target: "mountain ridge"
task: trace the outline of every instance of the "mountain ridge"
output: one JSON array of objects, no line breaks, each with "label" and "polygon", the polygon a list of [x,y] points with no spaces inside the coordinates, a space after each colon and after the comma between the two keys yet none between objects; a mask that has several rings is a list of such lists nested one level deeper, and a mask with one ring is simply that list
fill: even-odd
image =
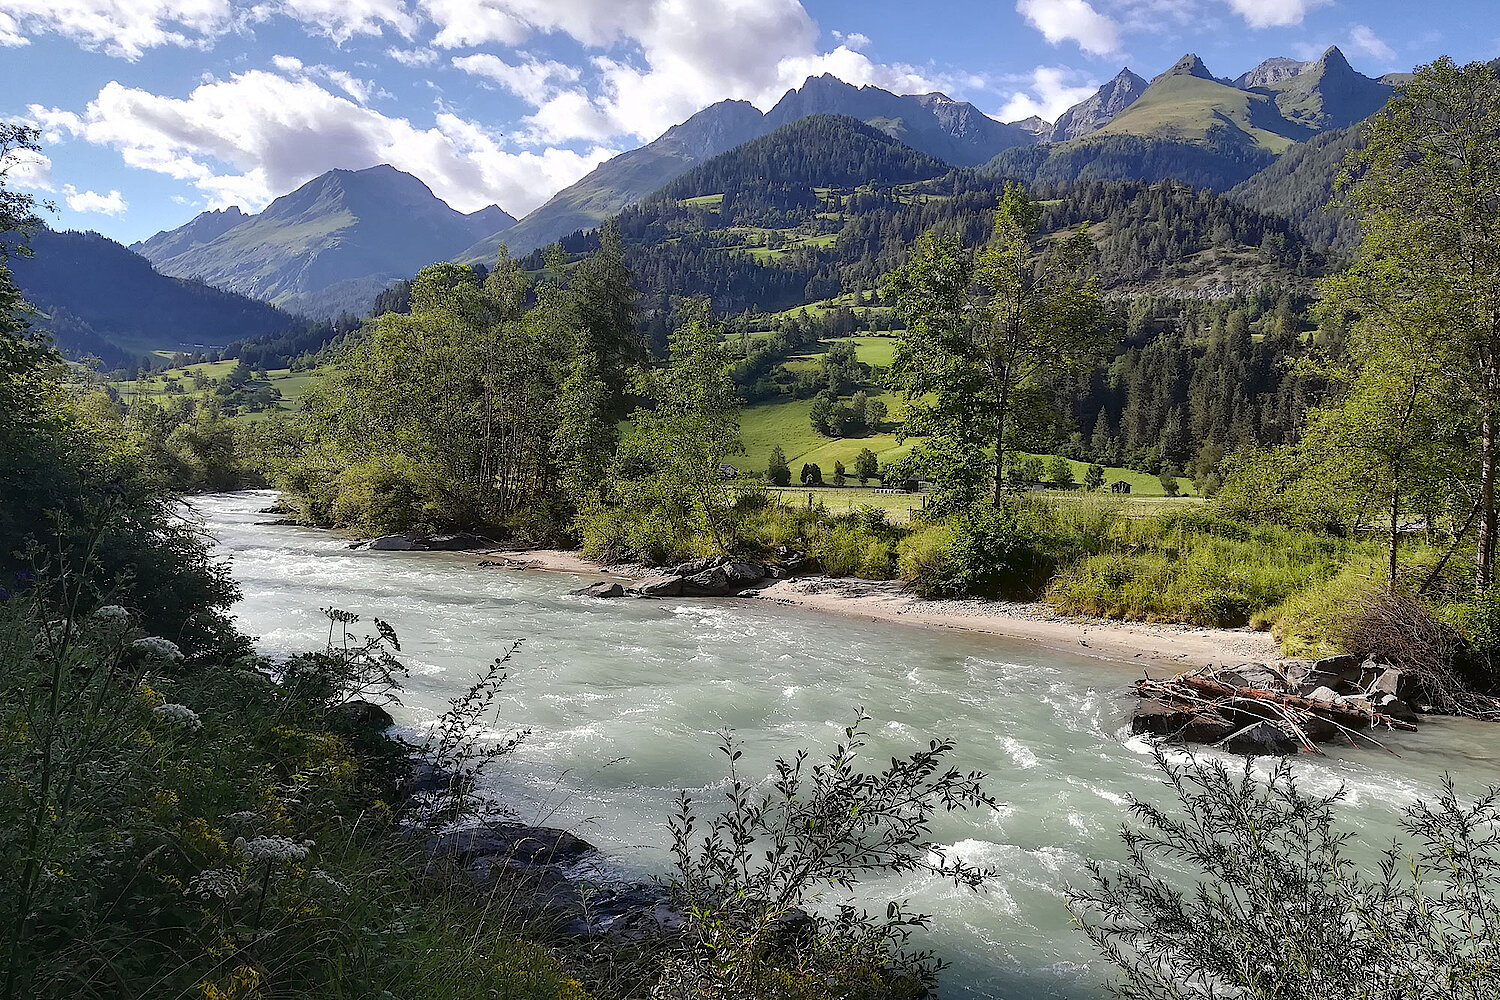
[{"label": "mountain ridge", "polygon": [[321,318],[347,309],[362,313],[391,279],[405,277],[433,261],[449,259],[496,227],[507,228],[516,221],[496,205],[471,213],[460,213],[438,198],[422,180],[385,163],[361,170],[331,169],[273,201],[261,212],[220,231],[221,220],[207,214],[139,244],[140,252],[165,275],[200,279],[216,286]]}]

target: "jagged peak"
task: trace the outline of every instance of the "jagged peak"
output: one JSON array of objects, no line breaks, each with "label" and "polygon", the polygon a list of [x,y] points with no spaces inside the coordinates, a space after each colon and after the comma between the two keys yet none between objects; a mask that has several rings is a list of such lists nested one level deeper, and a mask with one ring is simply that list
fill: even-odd
[{"label": "jagged peak", "polygon": [[1331,45],[1323,54],[1317,62],[1318,68],[1350,72],[1355,72],[1337,45]]},{"label": "jagged peak", "polygon": [[1180,58],[1174,65],[1154,79],[1153,83],[1172,76],[1190,76],[1212,81],[1217,81],[1198,55],[1190,53]]}]

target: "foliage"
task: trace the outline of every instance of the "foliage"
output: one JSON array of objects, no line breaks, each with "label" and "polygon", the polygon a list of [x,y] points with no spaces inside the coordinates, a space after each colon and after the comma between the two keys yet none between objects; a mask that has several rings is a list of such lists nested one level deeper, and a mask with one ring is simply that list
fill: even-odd
[{"label": "foliage", "polygon": [[1467,478],[1475,483],[1476,534],[1475,588],[1484,591],[1494,579],[1500,508],[1496,501],[1496,478],[1500,473],[1500,226],[1494,180],[1500,172],[1500,79],[1492,65],[1477,62],[1461,67],[1445,57],[1420,68],[1385,109],[1369,124],[1367,148],[1351,157],[1351,168],[1360,173],[1347,198],[1365,233],[1351,268],[1323,284],[1331,309],[1354,320],[1357,328],[1372,327],[1384,332],[1383,343],[1445,361],[1441,394],[1457,405],[1471,407],[1476,446],[1468,452]]},{"label": "foliage", "polygon": [[[1042,405],[1045,380],[1089,364],[1108,339],[1097,279],[1082,276],[1092,245],[1085,226],[1042,256],[1032,239],[1037,226],[1035,207],[1022,190],[1010,185],[1002,197],[991,242],[971,258],[955,238],[929,235],[919,240],[908,263],[888,278],[887,289],[906,324],[890,370],[891,383],[902,391],[908,408],[903,433],[929,436],[937,448],[963,458],[964,463],[992,465],[992,498],[997,505],[1002,497],[1006,439],[1017,431],[1029,410]],[[949,486],[947,461],[930,462],[939,491],[973,488],[968,476]]]},{"label": "foliage", "polygon": [[670,527],[670,534],[683,537],[701,533],[717,552],[732,552],[737,542],[735,490],[722,473],[724,463],[742,450],[739,438],[739,403],[730,374],[731,362],[720,330],[710,322],[707,304],[701,302],[672,337],[671,355],[663,369],[640,373],[637,392],[654,405],[634,412],[614,460],[601,502],[586,506],[579,518],[587,552],[612,558],[649,558],[651,554],[639,545],[639,533],[628,529],[632,521]]},{"label": "foliage", "polygon": [[1264,781],[1248,760],[1240,772],[1215,758],[1196,757],[1177,764],[1158,753],[1157,762],[1181,808],[1168,810],[1136,799],[1131,806],[1137,825],[1122,832],[1128,857],[1116,867],[1090,861],[1090,884],[1070,890],[1069,906],[1085,932],[1120,974],[1114,994],[1139,1000],[1209,997],[1291,1000],[1405,1000],[1429,997],[1491,997],[1500,983],[1496,930],[1500,925],[1500,790],[1491,789],[1471,803],[1461,801],[1449,781],[1436,803],[1409,806],[1401,822],[1408,841],[1386,849],[1373,867],[1352,856],[1356,834],[1337,825],[1336,807],[1344,792],[1321,796],[1303,791],[1289,763],[1281,762]]},{"label": "foliage", "polygon": [[838,998],[918,997],[931,985],[941,965],[933,955],[908,948],[910,932],[929,920],[893,900],[883,914],[871,914],[846,903],[829,913],[802,910],[825,890],[851,890],[868,878],[920,872],[953,881],[956,886],[979,890],[994,873],[949,855],[930,838],[933,821],[944,812],[995,808],[980,772],[962,772],[948,764],[955,744],[940,739],[878,771],[862,771],[867,750],[866,715],[861,711],[826,760],[811,763],[807,751],[776,760],[768,786],[762,791],[740,775],[741,747],[725,732],[719,746],[730,767],[723,810],[705,818],[689,795],[682,792],[670,824],[676,873],[671,887],[685,909],[691,948],[669,962],[655,996],[665,998]]},{"label": "foliage", "polygon": [[781,447],[778,445],[773,448],[768,464],[767,478],[772,485],[783,487],[790,485],[791,479],[791,471]]},{"label": "foliage", "polygon": [[1368,568],[1371,547],[1298,528],[1267,524],[1246,524],[1219,510],[1167,511],[1154,517],[1116,521],[1101,551],[1063,570],[1047,587],[1047,599],[1064,613],[1127,620],[1177,622],[1207,626],[1235,627],[1257,620],[1271,625],[1270,608],[1333,577],[1358,560]]}]

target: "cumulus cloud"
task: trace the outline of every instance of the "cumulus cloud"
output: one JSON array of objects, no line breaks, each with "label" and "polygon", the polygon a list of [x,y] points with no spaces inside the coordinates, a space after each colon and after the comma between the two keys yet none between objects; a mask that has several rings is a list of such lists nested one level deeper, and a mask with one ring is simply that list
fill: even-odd
[{"label": "cumulus cloud", "polygon": [[387,50],[386,55],[403,66],[410,67],[420,67],[433,65],[438,59],[438,54],[434,49],[421,47],[407,49],[393,48]]},{"label": "cumulus cloud", "polygon": [[1120,48],[1120,26],[1109,17],[1098,12],[1085,0],[1017,0],[1016,10],[1053,45],[1072,40],[1085,51],[1094,55],[1109,55]]},{"label": "cumulus cloud", "polygon": [[79,191],[72,185],[64,185],[63,190],[64,198],[70,209],[78,213],[99,214],[114,217],[122,215],[127,209],[128,205],[118,190],[110,190],[106,196],[91,190]]},{"label": "cumulus cloud", "polygon": [[68,38],[82,47],[135,61],[148,49],[164,45],[205,45],[232,27],[233,13],[228,0],[0,0],[0,43],[8,45],[24,44],[28,35],[55,34]]},{"label": "cumulus cloud", "polygon": [[1387,63],[1394,62],[1397,57],[1396,52],[1371,29],[1366,25],[1357,24],[1352,26],[1349,46],[1353,51],[1364,54]]},{"label": "cumulus cloud", "polygon": [[44,154],[33,150],[23,149],[11,149],[0,161],[0,174],[9,184],[30,189],[50,192],[54,190],[51,159]]},{"label": "cumulus cloud", "polygon": [[192,183],[214,208],[237,204],[257,208],[330,168],[358,169],[385,162],[419,176],[456,209],[472,211],[495,202],[515,213],[525,213],[617,151],[600,144],[584,153],[563,149],[515,152],[503,148],[497,136],[450,113],[437,114],[432,127],[420,128],[404,118],[388,117],[329,91],[307,77],[292,79],[257,69],[196,87],[187,98],[164,97],[111,81],[81,113],[33,105],[29,114],[55,137],[68,135],[118,150],[126,164]]},{"label": "cumulus cloud", "polygon": [[409,38],[417,26],[417,20],[407,9],[402,0],[275,0],[252,7],[251,12],[252,19],[264,20],[276,15],[286,16],[341,45],[356,35],[380,35],[387,27]]},{"label": "cumulus cloud", "polygon": [[831,33],[835,40],[845,47],[858,52],[871,44],[871,38],[859,32],[844,32],[836,30]]},{"label": "cumulus cloud", "polygon": [[454,66],[466,72],[494,82],[534,106],[540,106],[562,89],[564,85],[577,82],[581,75],[579,69],[553,60],[543,61],[527,56],[518,64],[511,64],[488,52],[455,58],[451,61]]},{"label": "cumulus cloud", "polygon": [[1012,94],[1006,104],[995,116],[1006,122],[1018,121],[1035,115],[1050,123],[1055,121],[1064,111],[1093,95],[1098,88],[1096,81],[1081,78],[1078,71],[1063,67],[1038,66],[1034,69],[1028,86]]},{"label": "cumulus cloud", "polygon": [[1311,9],[1328,4],[1333,0],[1225,0],[1229,7],[1243,18],[1248,25],[1255,28],[1261,28],[1298,25],[1302,23],[1307,12]]}]

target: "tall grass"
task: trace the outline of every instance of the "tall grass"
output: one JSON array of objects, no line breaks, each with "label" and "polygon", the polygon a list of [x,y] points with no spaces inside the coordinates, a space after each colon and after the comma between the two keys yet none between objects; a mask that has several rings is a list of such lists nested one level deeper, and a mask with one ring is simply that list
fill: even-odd
[{"label": "tall grass", "polygon": [[1277,617],[1274,608],[1342,574],[1351,566],[1365,566],[1380,557],[1375,543],[1351,541],[1309,531],[1275,525],[1251,525],[1208,511],[1170,511],[1153,518],[1115,521],[1105,550],[1064,570],[1049,585],[1045,597],[1064,613],[1116,619],[1226,627],[1244,626],[1254,621],[1268,627]]}]

